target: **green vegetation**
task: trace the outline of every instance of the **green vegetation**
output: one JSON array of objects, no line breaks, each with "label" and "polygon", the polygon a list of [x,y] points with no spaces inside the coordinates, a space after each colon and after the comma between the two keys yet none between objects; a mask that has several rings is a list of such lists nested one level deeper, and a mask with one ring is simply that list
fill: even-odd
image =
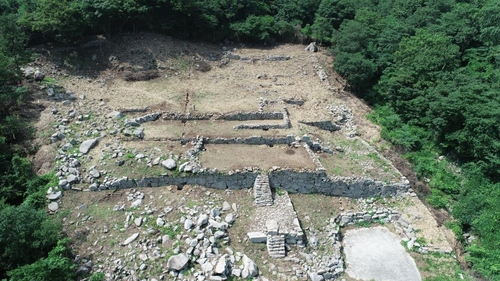
[{"label": "green vegetation", "polygon": [[500,156],[500,133],[497,125],[500,118],[500,73],[498,35],[500,25],[491,12],[499,10],[498,1],[443,1],[401,2],[381,1],[376,4],[366,3],[351,7],[351,13],[341,21],[331,40],[334,44],[335,69],[346,78],[352,88],[357,94],[373,104],[376,109],[369,117],[383,127],[382,137],[391,142],[414,166],[415,171],[420,178],[429,180],[430,191],[425,199],[432,205],[450,210],[457,221],[451,225],[455,234],[461,234],[463,229],[469,230],[479,238],[466,247],[469,252],[468,259],[476,270],[493,280],[500,280],[500,266],[498,262],[500,233],[495,226],[499,224],[500,204],[499,180]]},{"label": "green vegetation", "polygon": [[93,274],[90,278],[89,281],[104,281],[105,279],[105,274],[102,272],[101,272]]}]

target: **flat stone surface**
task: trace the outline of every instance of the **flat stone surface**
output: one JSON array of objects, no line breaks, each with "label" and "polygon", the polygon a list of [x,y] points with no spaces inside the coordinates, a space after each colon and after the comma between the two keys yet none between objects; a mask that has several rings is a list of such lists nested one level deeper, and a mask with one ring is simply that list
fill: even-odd
[{"label": "flat stone surface", "polygon": [[95,146],[98,141],[97,137],[96,139],[92,139],[88,140],[82,142],[79,149],[81,153],[86,154],[89,150]]},{"label": "flat stone surface", "polygon": [[344,238],[344,251],[346,259],[347,274],[352,278],[360,280],[389,280],[412,281],[421,281],[421,277],[415,262],[400,243],[396,235],[390,232],[387,228],[379,226],[380,227],[354,229],[346,231]]}]

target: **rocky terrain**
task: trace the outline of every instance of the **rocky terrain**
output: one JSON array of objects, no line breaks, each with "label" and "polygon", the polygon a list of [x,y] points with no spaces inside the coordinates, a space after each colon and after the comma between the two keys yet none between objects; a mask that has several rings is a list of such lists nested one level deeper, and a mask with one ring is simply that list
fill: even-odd
[{"label": "rocky terrain", "polygon": [[381,143],[378,128],[365,119],[368,107],[345,91],[342,79],[329,69],[332,59],[324,49],[286,44],[269,49],[249,48],[242,46],[212,46],[183,42],[152,34],[131,34],[109,41],[99,38],[78,49],[42,52],[36,62],[25,71],[38,93],[38,103],[44,108],[37,124],[40,149],[34,162],[39,173],[54,171],[60,182],[47,191],[48,211],[63,219],[66,232],[73,240],[81,274],[103,273],[106,280],[349,280],[342,244],[343,231],[350,228],[383,225],[399,236],[419,267],[421,278],[437,276],[438,270],[426,270],[427,253],[438,253],[443,264],[452,267],[455,262],[450,244],[453,238],[416,196],[405,177],[377,149]]}]

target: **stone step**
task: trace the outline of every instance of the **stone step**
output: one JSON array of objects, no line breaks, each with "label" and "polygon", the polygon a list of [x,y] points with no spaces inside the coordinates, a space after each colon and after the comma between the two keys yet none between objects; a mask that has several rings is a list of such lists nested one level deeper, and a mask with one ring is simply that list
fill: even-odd
[{"label": "stone step", "polygon": [[267,249],[270,257],[273,258],[283,258],[286,256],[285,237],[284,235],[268,235],[267,238]]},{"label": "stone step", "polygon": [[254,203],[259,206],[269,206],[273,205],[273,202],[271,189],[269,183],[269,178],[267,174],[259,174],[256,178],[256,179],[254,183],[254,199],[255,197]]}]

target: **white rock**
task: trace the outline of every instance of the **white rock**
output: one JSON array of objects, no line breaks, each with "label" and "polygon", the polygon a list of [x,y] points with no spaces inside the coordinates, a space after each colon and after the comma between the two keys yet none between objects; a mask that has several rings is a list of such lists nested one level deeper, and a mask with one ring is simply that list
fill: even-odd
[{"label": "white rock", "polygon": [[234,217],[233,213],[228,213],[230,214],[226,215],[225,219],[224,219],[226,223],[231,224],[234,222]]},{"label": "white rock", "polygon": [[140,204],[141,206],[142,200],[143,199],[138,199],[133,202],[132,203],[130,207],[133,208],[138,207]]},{"label": "white rock", "polygon": [[227,257],[226,255],[223,255],[218,261],[214,271],[215,273],[220,275],[225,273],[227,266],[228,266]]},{"label": "white rock", "polygon": [[242,276],[240,276],[244,279],[251,277],[253,277],[258,276],[258,272],[259,273],[257,265],[249,258],[245,255],[243,255],[243,260],[242,258],[243,265]]},{"label": "white rock", "polygon": [[158,217],[156,221],[156,224],[161,227],[162,226],[166,225],[165,224],[165,222],[163,218],[159,217]]},{"label": "white rock", "polygon": [[249,238],[251,242],[256,243],[265,243],[267,242],[267,238],[266,234],[265,234],[261,232],[248,232],[247,235]]},{"label": "white rock", "polygon": [[226,201],[223,202],[222,211],[229,211],[231,208],[230,204]]},{"label": "white rock", "polygon": [[190,229],[193,225],[193,221],[190,219],[186,219],[184,222],[184,229],[186,230]]},{"label": "white rock", "polygon": [[58,192],[51,193],[46,196],[47,198],[47,199],[51,200],[55,200],[59,199],[62,195],[62,192],[60,191],[56,191]]},{"label": "white rock", "polygon": [[168,259],[167,266],[170,269],[178,271],[182,270],[188,264],[189,258],[185,253],[180,253],[180,254],[172,256]]},{"label": "white rock", "polygon": [[139,236],[139,233],[134,233],[123,242],[122,245],[124,245],[124,246],[129,244],[136,240]]},{"label": "white rock", "polygon": [[165,160],[161,162],[162,166],[163,166],[168,169],[171,170],[175,169],[177,165],[175,161],[176,160],[170,159],[166,159],[168,160]]},{"label": "white rock", "polygon": [[53,212],[57,211],[59,207],[58,203],[54,202],[52,202],[48,205],[48,209]]}]

